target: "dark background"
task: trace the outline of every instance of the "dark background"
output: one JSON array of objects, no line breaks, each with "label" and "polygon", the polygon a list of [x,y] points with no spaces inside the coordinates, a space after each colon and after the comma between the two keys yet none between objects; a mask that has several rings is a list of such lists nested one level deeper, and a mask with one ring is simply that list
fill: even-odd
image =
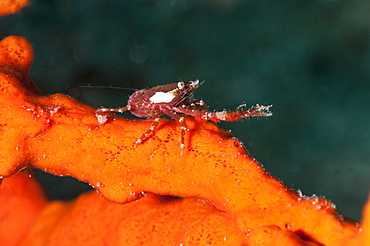
[{"label": "dark background", "polygon": [[[30,6],[18,13],[0,19],[0,39],[10,35],[20,35],[26,37],[32,44],[35,50],[35,62],[30,73],[38,87],[47,94],[66,93],[91,106],[119,107],[125,105],[132,91],[84,88],[79,85],[102,85],[119,86],[139,89],[168,83],[198,79],[207,81],[195,92],[196,98],[204,100],[212,110],[234,109],[244,101],[249,106],[256,104],[273,104],[273,116],[220,124],[222,128],[232,130],[233,134],[244,142],[249,151],[273,175],[308,196],[315,194],[323,196],[336,204],[338,210],[346,216],[358,220],[370,187],[370,137],[370,0],[261,0],[257,1],[225,0],[192,1],[180,0],[125,1],[87,0],[32,0]],[[37,170],[36,174],[47,188],[51,199],[69,199],[88,187],[70,178],[56,178]],[[124,117],[132,117],[128,111]]]}]

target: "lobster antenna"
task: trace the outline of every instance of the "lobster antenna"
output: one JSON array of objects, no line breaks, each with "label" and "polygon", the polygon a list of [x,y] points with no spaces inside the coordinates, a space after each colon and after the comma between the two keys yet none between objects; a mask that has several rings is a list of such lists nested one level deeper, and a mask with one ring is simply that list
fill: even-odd
[{"label": "lobster antenna", "polygon": [[103,89],[114,89],[129,90],[137,91],[137,89],[129,88],[122,87],[110,86],[95,86],[89,85],[83,86],[81,85],[78,87],[83,88],[96,88],[100,89],[98,88]]}]

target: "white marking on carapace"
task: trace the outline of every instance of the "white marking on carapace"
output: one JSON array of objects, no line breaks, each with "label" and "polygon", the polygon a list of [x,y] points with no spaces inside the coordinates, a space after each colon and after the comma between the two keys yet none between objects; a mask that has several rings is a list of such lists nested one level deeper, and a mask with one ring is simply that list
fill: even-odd
[{"label": "white marking on carapace", "polygon": [[169,103],[176,97],[178,89],[176,89],[171,91],[165,92],[157,92],[152,96],[148,99],[153,103]]}]

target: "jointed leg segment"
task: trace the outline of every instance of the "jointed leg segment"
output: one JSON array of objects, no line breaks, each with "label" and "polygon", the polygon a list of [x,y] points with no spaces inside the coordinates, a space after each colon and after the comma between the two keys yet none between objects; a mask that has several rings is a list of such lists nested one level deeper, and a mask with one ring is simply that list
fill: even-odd
[{"label": "jointed leg segment", "polygon": [[157,128],[157,127],[159,123],[160,119],[159,117],[154,119],[152,124],[150,128],[138,139],[136,140],[135,145],[136,147],[136,145],[141,143],[141,142],[145,141],[146,137],[153,131]]},{"label": "jointed leg segment", "polygon": [[127,106],[120,108],[114,109],[116,108],[100,108],[95,111],[97,112],[117,112],[122,113],[126,111],[130,111],[131,109],[131,105],[127,105]]},{"label": "jointed leg segment", "polygon": [[262,116],[271,116],[272,114],[269,110],[269,108],[273,105],[265,106],[261,106],[257,104],[257,105],[247,110],[226,111],[212,112],[205,111],[197,109],[177,108],[171,108],[174,112],[192,116],[199,120],[207,121],[208,120],[216,122],[225,121],[234,121],[249,117]]}]

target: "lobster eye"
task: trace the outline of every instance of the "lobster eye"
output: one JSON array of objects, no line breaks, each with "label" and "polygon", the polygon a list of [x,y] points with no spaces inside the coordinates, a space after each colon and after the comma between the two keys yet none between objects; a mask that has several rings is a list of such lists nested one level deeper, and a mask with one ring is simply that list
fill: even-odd
[{"label": "lobster eye", "polygon": [[184,82],[183,82],[178,82],[177,85],[178,89],[182,90],[183,88],[184,90],[185,84]]}]

